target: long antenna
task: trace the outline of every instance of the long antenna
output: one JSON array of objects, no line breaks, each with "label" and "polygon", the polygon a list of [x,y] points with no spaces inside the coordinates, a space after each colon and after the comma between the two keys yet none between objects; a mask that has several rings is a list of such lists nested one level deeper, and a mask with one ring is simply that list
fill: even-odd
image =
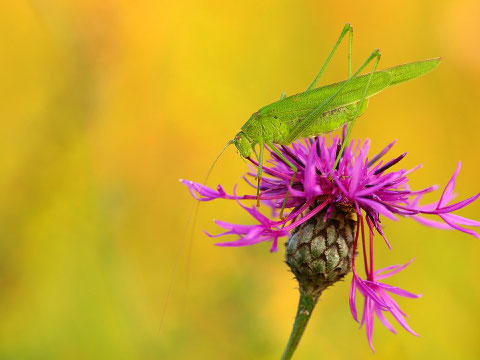
[{"label": "long antenna", "polygon": [[210,167],[208,171],[204,180],[203,185],[205,186],[210,175],[214,167],[221,156],[227,148],[227,147],[235,142],[235,140],[231,140],[227,142],[227,143],[217,156]]},{"label": "long antenna", "polygon": [[[193,239],[199,207],[200,201],[196,201],[191,209],[185,229],[180,242],[179,243],[175,257],[174,269],[173,269],[168,290],[162,315],[160,322],[159,332],[161,332],[163,327],[172,291],[180,266],[180,259],[184,246],[187,246],[187,258],[186,256],[187,265],[185,287],[187,289],[190,271],[191,248],[192,250]],[[215,165],[228,146],[234,143],[234,140],[230,140],[219,153],[211,165],[205,177],[203,184],[205,186],[212,171]],[[187,232],[190,224],[191,221],[191,230],[187,237]]]},{"label": "long antenna", "polygon": [[[186,270],[185,289],[186,294],[188,290],[189,279],[191,272],[191,257],[193,245],[193,240],[195,232],[196,224],[197,221],[200,201],[197,201],[195,205],[191,230],[190,236],[188,238],[187,249],[186,266],[187,266]],[[211,165],[205,177],[203,184],[205,186],[212,171],[217,162],[221,156],[228,147],[229,146],[234,143],[234,140],[229,140],[217,156]]]}]

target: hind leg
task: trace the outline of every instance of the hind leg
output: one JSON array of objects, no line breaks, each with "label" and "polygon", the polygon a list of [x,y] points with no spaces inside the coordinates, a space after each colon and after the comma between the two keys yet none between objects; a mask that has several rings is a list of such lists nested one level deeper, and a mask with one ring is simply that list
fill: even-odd
[{"label": "hind leg", "polygon": [[351,24],[347,23],[343,28],[341,33],[329,55],[322,66],[319,72],[311,83],[306,90],[307,91],[315,88],[321,76],[326,68],[341,42],[347,33],[349,33],[349,48],[348,63],[349,77],[351,77],[352,71],[352,54],[353,32],[353,28]]},{"label": "hind leg", "polygon": [[[363,105],[371,78],[379,60],[380,56],[380,51],[376,48],[365,61],[348,80],[342,82],[337,91],[315,109],[308,114],[305,118],[298,122],[285,139],[285,143],[291,143],[302,136],[314,123],[322,114],[347,85],[351,83],[368,64],[376,59],[376,62],[374,63],[373,72],[371,73],[364,91],[361,98],[360,103]],[[356,114],[354,118],[358,117],[358,108]]]},{"label": "hind leg", "polygon": [[352,129],[361,109],[362,109],[366,100],[366,95],[371,82],[372,77],[377,67],[379,60],[380,62],[381,55],[380,51],[377,49],[374,56],[375,60],[367,82],[364,89],[361,99],[358,104],[354,115],[348,126],[347,132],[345,137],[343,140],[341,148],[338,154],[335,162],[334,169],[336,168],[342,155],[345,148],[348,143]]}]

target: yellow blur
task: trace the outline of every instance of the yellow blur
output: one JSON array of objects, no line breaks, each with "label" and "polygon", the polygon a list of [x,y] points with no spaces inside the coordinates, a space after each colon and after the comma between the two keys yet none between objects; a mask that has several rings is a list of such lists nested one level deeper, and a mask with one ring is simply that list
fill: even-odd
[{"label": "yellow blur", "polygon": [[[74,1],[22,0],[1,2],[0,8],[0,359],[278,359],[288,338],[296,308],[296,284],[283,261],[283,249],[270,255],[268,243],[239,249],[218,248],[201,231],[219,232],[212,218],[241,223],[252,221],[236,204],[223,201],[201,204],[192,244],[184,231],[194,202],[177,179],[184,178],[201,182],[214,157],[255,110],[281,96],[303,91],[312,80],[347,20],[354,25],[354,64],[358,67],[375,47],[383,53],[379,68],[439,56],[445,61],[429,75],[388,90],[374,98],[354,129],[354,137],[371,138],[374,152],[394,139],[399,139],[390,156],[408,151],[403,167],[425,166],[412,176],[412,189],[434,184],[445,185],[460,159],[463,165],[455,190],[462,199],[480,191],[479,150],[480,47],[478,43],[479,2],[474,0],[366,2],[274,1]],[[423,295],[419,300],[400,299],[400,305],[410,317],[409,324],[421,337],[414,337],[399,328],[396,337],[376,322],[373,336],[377,359],[480,359],[480,288],[478,264],[480,241],[464,234],[425,228],[408,219],[395,222],[385,220],[385,231],[394,249],[388,252],[381,238],[376,238],[376,262],[379,267],[405,262],[416,256],[416,262],[392,280],[392,284]],[[299,359],[373,359],[364,333],[352,319],[348,307],[349,279],[324,293],[295,357]],[[231,147],[219,161],[208,183],[213,186],[221,182],[229,192],[247,167]],[[345,79],[347,73],[346,44],[342,45],[321,83]],[[462,215],[480,220],[479,202],[462,211]]]}]

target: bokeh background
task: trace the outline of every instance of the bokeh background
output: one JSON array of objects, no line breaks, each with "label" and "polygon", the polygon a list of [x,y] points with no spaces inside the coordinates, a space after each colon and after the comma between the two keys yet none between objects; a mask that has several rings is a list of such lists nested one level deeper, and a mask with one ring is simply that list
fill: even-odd
[{"label": "bokeh background", "polygon": [[[236,249],[217,248],[200,230],[217,231],[212,218],[241,223],[252,221],[236,204],[220,201],[201,205],[192,243],[184,232],[194,203],[178,178],[201,181],[216,154],[256,109],[277,99],[282,91],[291,94],[302,91],[311,82],[346,21],[355,25],[354,62],[357,67],[376,46],[383,52],[380,68],[441,55],[445,61],[430,75],[376,95],[354,129],[354,137],[370,137],[375,152],[394,139],[399,139],[390,156],[408,151],[403,167],[425,164],[412,178],[412,187],[419,188],[435,183],[444,187],[460,159],[463,166],[455,189],[463,199],[480,191],[479,149],[480,47],[478,43],[480,4],[477,0],[439,1],[241,1],[147,1],[97,0],[77,1],[19,0],[0,2],[0,316],[0,359],[278,359],[288,338],[297,303],[296,284],[283,261],[283,249],[270,255],[268,244]],[[392,283],[424,296],[417,300],[399,299],[420,339],[401,330],[394,336],[377,323],[374,335],[375,355],[369,350],[364,333],[351,318],[348,307],[349,279],[324,293],[297,352],[297,359],[459,359],[480,359],[480,323],[479,240],[460,233],[428,229],[410,220],[386,221],[386,232],[394,248],[389,252],[378,238],[376,260],[379,266],[406,262],[414,256],[417,260]],[[230,190],[247,167],[231,147],[218,162],[208,184],[222,183]],[[347,68],[345,43],[326,72],[323,84],[346,78]],[[480,202],[460,212],[463,216],[480,219]],[[166,312],[165,305],[174,268],[176,273]]]}]

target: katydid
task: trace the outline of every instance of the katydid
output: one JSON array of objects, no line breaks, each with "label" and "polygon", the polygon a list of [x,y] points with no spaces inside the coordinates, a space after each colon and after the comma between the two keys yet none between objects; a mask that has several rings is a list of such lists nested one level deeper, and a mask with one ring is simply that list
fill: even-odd
[{"label": "katydid", "polygon": [[[343,29],[337,41],[316,77],[304,92],[287,97],[282,93],[280,100],[263,107],[254,113],[237,134],[227,145],[234,143],[241,157],[248,159],[253,151],[259,163],[257,177],[257,206],[259,206],[259,189],[262,173],[264,146],[268,146],[292,169],[293,173],[290,186],[294,183],[297,170],[296,166],[279,151],[273,144],[288,145],[300,138],[310,137],[330,132],[338,128],[344,124],[349,123],[346,136],[336,160],[338,162],[348,140],[356,118],[365,111],[368,98],[391,86],[422,76],[437,66],[442,58],[437,58],[405,64],[382,70],[375,71],[381,56],[380,50],[375,49],[360,67],[352,75],[352,47],[353,27],[347,23]],[[317,83],[340,43],[347,33],[349,33],[348,69],[349,75],[347,80],[317,88]],[[359,76],[360,72],[373,61],[371,73]],[[280,212],[281,217],[288,197],[288,192]],[[255,145],[259,145],[259,154],[255,150]]]},{"label": "katydid", "polygon": [[[205,185],[209,175],[218,159],[229,145],[235,144],[242,158],[249,159],[253,151],[258,160],[257,185],[257,207],[259,203],[259,191],[262,174],[264,146],[268,146],[293,170],[293,176],[290,182],[290,187],[293,185],[297,171],[296,166],[279,151],[275,145],[288,145],[300,138],[314,136],[330,132],[349,122],[347,132],[336,160],[336,166],[347,143],[356,118],[365,111],[368,99],[388,87],[422,76],[435,68],[442,59],[437,58],[405,64],[382,70],[376,71],[381,55],[378,49],[374,50],[361,66],[352,74],[352,51],[353,27],[347,23],[344,27],[332,50],[314,79],[304,92],[286,98],[283,92],[279,100],[256,111],[244,125],[234,138],[228,142],[210,167],[204,182]],[[317,88],[317,84],[335,52],[347,33],[349,34],[348,69],[348,78],[340,82]],[[162,319],[163,323],[169,302],[169,298],[178,269],[183,240],[179,247],[176,264],[172,274],[170,285],[165,303]],[[197,202],[190,217],[192,221],[190,239],[194,231],[196,216],[199,202]],[[373,61],[372,71],[365,75],[359,75],[362,70]],[[280,216],[282,216],[288,197],[288,191],[280,211]],[[260,147],[258,155],[255,149],[256,144]]]}]

